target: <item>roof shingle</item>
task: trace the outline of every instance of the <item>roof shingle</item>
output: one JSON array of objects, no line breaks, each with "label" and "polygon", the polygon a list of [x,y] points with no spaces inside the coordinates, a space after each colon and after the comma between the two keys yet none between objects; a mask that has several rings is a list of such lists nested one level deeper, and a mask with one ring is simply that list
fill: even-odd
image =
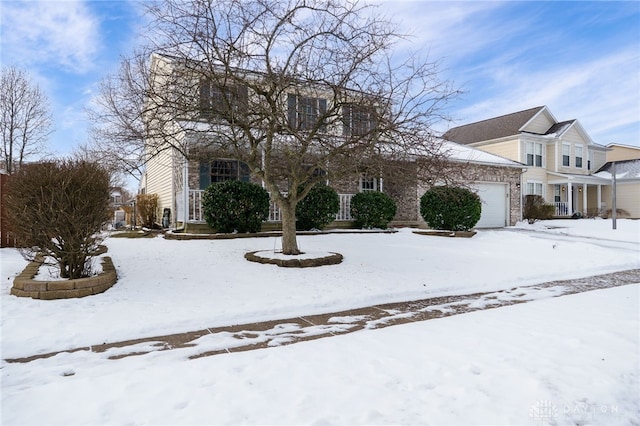
[{"label": "roof shingle", "polygon": [[496,139],[503,137],[518,135],[520,131],[519,129],[545,107],[543,106],[537,107],[513,113],[469,124],[453,128],[447,131],[443,136],[444,139],[462,144],[471,144],[477,142]]}]

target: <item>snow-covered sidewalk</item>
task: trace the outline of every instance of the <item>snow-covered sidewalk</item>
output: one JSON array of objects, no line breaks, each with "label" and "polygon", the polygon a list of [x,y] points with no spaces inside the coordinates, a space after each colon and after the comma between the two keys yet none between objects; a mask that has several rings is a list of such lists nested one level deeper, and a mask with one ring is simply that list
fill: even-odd
[{"label": "snow-covered sidewalk", "polygon": [[[363,330],[371,330],[395,325],[428,320],[531,301],[626,285],[640,282],[640,269],[626,271],[576,279],[549,282],[535,285],[479,294],[440,297],[408,302],[390,303],[340,312],[335,312],[255,323],[210,328],[163,336],[150,336],[126,341],[95,345],[83,348],[75,348],[64,352],[90,351],[115,360],[130,356],[138,356],[155,351],[189,348],[189,359],[235,352],[279,346]],[[59,355],[62,351],[5,360],[11,363],[24,363]]]}]

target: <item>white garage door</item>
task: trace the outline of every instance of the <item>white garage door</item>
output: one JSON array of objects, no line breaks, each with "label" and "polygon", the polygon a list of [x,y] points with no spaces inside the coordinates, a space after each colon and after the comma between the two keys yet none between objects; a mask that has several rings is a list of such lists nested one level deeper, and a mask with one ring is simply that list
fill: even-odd
[{"label": "white garage door", "polygon": [[503,227],[507,225],[508,199],[507,188],[507,184],[499,183],[477,183],[472,186],[481,198],[482,204],[482,211],[480,219],[475,228],[488,228]]}]

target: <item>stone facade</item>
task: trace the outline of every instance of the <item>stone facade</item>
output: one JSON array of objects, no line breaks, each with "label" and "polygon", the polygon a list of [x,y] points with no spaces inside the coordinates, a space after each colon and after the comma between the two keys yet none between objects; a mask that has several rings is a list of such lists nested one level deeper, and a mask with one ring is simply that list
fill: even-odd
[{"label": "stone facade", "polygon": [[[395,165],[393,175],[383,173],[381,181],[382,190],[396,202],[397,212],[390,226],[401,226],[428,227],[420,215],[420,197],[433,185],[442,183],[440,179],[434,180],[424,177],[418,178],[418,164],[413,161],[406,161],[399,165]],[[450,180],[462,186],[485,182],[491,182],[507,184],[509,197],[509,213],[508,222],[510,226],[515,225],[521,218],[521,177],[523,169],[519,167],[452,162],[446,174]],[[338,181],[329,182],[338,193],[353,194],[360,192],[359,176],[355,176],[351,179],[344,178]],[[191,162],[189,166],[189,188],[199,188],[199,175],[198,162]],[[252,177],[251,182],[261,183]]]}]

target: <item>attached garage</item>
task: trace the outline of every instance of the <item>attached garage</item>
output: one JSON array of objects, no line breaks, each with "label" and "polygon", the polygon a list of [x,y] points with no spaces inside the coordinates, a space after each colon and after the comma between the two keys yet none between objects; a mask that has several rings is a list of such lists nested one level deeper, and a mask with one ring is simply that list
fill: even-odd
[{"label": "attached garage", "polygon": [[475,228],[500,228],[508,225],[509,201],[508,185],[506,183],[480,182],[472,185],[472,189],[480,196],[482,203],[482,211],[480,219]]}]

